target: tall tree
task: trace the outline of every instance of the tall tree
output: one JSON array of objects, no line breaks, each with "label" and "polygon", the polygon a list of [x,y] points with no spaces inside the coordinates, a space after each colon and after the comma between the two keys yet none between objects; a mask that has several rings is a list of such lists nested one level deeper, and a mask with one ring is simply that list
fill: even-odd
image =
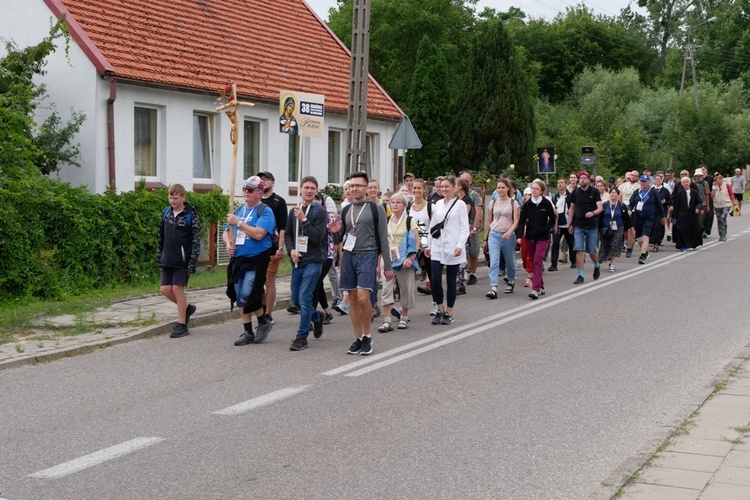
[{"label": "tall tree", "polygon": [[422,177],[433,178],[444,173],[447,168],[447,150],[450,139],[448,128],[450,117],[450,97],[446,89],[446,84],[449,74],[448,66],[445,57],[430,40],[429,36],[423,36],[417,54],[417,62],[413,74],[406,108],[423,146],[418,150],[411,150],[407,160],[410,164],[409,170]]},{"label": "tall tree", "polygon": [[454,167],[477,170],[483,168],[491,172],[498,172],[511,163],[518,165],[520,175],[526,175],[529,169],[527,160],[531,156],[535,130],[533,98],[529,91],[534,87],[518,63],[516,49],[501,21],[497,19],[489,19],[478,24],[468,56],[467,67],[455,109],[451,157]]}]

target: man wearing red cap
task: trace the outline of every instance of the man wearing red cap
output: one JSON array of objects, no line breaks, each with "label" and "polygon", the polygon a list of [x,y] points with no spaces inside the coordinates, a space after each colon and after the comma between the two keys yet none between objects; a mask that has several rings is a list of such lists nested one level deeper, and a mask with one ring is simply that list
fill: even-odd
[{"label": "man wearing red cap", "polygon": [[584,252],[589,254],[594,264],[593,280],[599,279],[600,273],[600,266],[598,258],[597,240],[598,236],[598,216],[603,210],[599,190],[590,186],[588,172],[581,171],[577,173],[578,181],[578,186],[572,194],[568,217],[571,222],[568,230],[574,234],[574,250],[576,254],[576,262],[579,275],[573,284],[582,284],[584,280]]}]

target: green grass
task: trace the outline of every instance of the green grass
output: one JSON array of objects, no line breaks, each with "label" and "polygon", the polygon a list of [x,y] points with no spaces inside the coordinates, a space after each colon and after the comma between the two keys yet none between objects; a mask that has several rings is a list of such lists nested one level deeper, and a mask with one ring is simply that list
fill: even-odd
[{"label": "green grass", "polygon": [[[92,325],[90,319],[96,309],[108,306],[116,302],[160,293],[158,281],[127,285],[120,285],[93,291],[83,296],[70,296],[62,300],[52,301],[36,299],[21,299],[0,304],[0,345],[25,340],[29,338],[47,340],[48,336],[39,336],[34,324],[44,324],[44,319],[67,314],[74,315],[76,319],[76,327],[71,331],[59,332],[65,335],[74,335],[97,329],[97,325]],[[226,266],[200,272],[190,277],[188,290],[226,286]],[[278,275],[286,275],[291,273],[291,264],[289,258],[283,258]],[[144,317],[142,321],[147,323],[153,319]]]}]

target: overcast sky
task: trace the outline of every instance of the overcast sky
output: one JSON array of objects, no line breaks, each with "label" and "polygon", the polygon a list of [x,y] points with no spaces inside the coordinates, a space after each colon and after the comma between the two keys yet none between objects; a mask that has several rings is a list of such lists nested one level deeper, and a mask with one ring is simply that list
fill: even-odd
[{"label": "overcast sky", "polygon": [[[518,7],[526,13],[528,17],[535,18],[543,17],[550,20],[559,12],[564,12],[567,7],[572,7],[580,3],[574,0],[479,0],[477,10],[481,11],[486,6],[502,11],[506,11],[512,6]],[[620,10],[628,5],[631,0],[588,0],[583,2],[588,8],[596,13],[613,17],[619,14]],[[305,0],[308,4],[324,20],[328,19],[328,10],[336,5],[336,0]],[[637,10],[637,0],[632,3]]]}]

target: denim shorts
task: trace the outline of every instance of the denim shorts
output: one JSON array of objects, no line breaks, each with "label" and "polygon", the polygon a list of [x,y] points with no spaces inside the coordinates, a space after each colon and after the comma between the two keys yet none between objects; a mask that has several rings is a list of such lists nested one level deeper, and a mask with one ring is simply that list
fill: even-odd
[{"label": "denim shorts", "polygon": [[573,251],[584,251],[589,254],[597,254],[597,248],[598,228],[596,227],[588,229],[574,226],[574,246]]},{"label": "denim shorts", "polygon": [[376,280],[376,269],[378,262],[378,254],[374,253],[358,253],[344,252],[340,270],[339,285],[339,290],[349,291],[359,289],[364,289],[372,291]]}]

